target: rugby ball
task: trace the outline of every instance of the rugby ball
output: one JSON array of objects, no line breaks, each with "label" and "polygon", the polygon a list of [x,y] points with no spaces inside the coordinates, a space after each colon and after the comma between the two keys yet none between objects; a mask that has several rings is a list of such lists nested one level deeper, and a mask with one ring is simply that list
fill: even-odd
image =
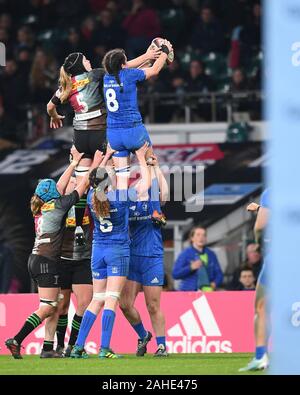
[{"label": "rugby ball", "polygon": [[[160,37],[156,37],[158,38],[153,39],[151,43],[151,46],[154,48],[160,49],[162,44],[164,40],[164,39]],[[174,50],[172,50],[168,55],[166,62],[168,65],[173,62],[174,58]]]}]

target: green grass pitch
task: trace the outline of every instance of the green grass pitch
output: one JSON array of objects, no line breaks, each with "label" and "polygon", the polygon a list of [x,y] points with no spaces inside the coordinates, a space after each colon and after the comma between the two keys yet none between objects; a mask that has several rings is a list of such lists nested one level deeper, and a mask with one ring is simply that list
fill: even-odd
[{"label": "green grass pitch", "polygon": [[[41,374],[45,375],[49,374],[56,375],[141,375],[189,375],[193,374],[198,375],[234,375],[243,373],[238,373],[238,369],[246,365],[254,355],[252,354],[237,354],[173,354],[166,358],[155,358],[151,355],[147,355],[143,358],[139,358],[133,355],[124,355],[124,358],[112,360],[101,360],[96,356],[91,356],[87,359],[41,359],[37,356],[29,356],[25,355],[22,360],[15,360],[10,356],[0,356],[0,375],[37,375]],[[250,372],[242,374],[265,374],[261,372]]]}]

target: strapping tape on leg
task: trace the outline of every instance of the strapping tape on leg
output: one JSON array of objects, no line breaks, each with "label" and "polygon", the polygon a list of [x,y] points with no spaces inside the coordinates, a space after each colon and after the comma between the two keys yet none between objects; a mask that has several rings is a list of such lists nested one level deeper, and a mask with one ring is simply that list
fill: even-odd
[{"label": "strapping tape on leg", "polygon": [[115,169],[115,173],[117,176],[128,177],[130,173],[130,166],[125,166],[127,167],[117,168]]},{"label": "strapping tape on leg", "polygon": [[104,301],[106,297],[106,293],[93,293],[93,300],[102,301]]},{"label": "strapping tape on leg", "polygon": [[57,302],[59,302],[64,299],[64,295],[61,293],[59,293],[57,298]]},{"label": "strapping tape on leg", "polygon": [[78,165],[75,169],[75,175],[77,176],[81,176],[81,177],[85,176],[88,172],[89,171],[89,167],[79,166]]},{"label": "strapping tape on leg", "polygon": [[106,298],[110,297],[118,300],[119,298],[120,300],[120,292],[108,291],[106,293]]},{"label": "strapping tape on leg", "polygon": [[57,307],[58,302],[56,301],[45,299],[40,299],[40,306],[44,306],[48,305],[55,308]]}]

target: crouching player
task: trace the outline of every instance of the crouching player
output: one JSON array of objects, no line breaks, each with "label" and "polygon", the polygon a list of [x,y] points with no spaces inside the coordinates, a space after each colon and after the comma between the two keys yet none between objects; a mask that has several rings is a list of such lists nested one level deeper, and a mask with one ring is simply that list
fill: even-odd
[{"label": "crouching player", "polygon": [[[115,320],[116,311],[121,293],[127,278],[129,266],[130,244],[128,225],[130,199],[136,200],[136,196],[140,193],[134,189],[127,189],[127,179],[123,178],[124,186],[119,179],[118,189],[114,189],[109,186],[109,177],[104,167],[107,164],[103,161],[100,168],[92,173],[90,179],[92,188],[88,194],[88,203],[94,222],[94,228],[92,254],[93,298],[84,315],[76,343],[71,353],[71,358],[85,358],[84,345],[91,328],[103,306],[102,321],[101,344],[99,358],[116,358],[120,357],[111,350],[110,343]],[[146,164],[145,155],[149,145],[145,143],[136,153],[142,169],[142,176],[144,183],[143,191],[147,191],[150,185],[150,176]]]},{"label": "crouching player", "polygon": [[147,346],[153,335],[143,327],[140,315],[134,305],[135,300],[139,291],[143,289],[147,307],[155,334],[156,334],[157,350],[154,355],[156,357],[165,357],[169,355],[166,350],[165,331],[165,318],[163,313],[160,308],[160,302],[161,292],[164,280],[163,249],[163,245],[161,231],[160,227],[154,224],[151,219],[153,211],[153,207],[151,199],[152,190],[160,189],[160,199],[163,204],[166,201],[168,193],[168,185],[158,165],[157,158],[153,157],[151,172],[152,183],[148,194],[140,196],[137,202],[130,206],[130,232],[131,236],[130,257],[130,263],[128,279],[122,293],[120,307],[129,322],[138,335],[137,356],[143,356],[147,351]]},{"label": "crouching player", "polygon": [[[67,213],[72,206],[77,203],[87,187],[88,179],[88,175],[86,175],[72,193],[68,195],[64,195],[67,186],[71,177],[83,154],[73,148],[71,152],[73,156],[73,160],[56,184],[54,180],[50,179],[40,181],[31,200],[31,210],[34,217],[36,237],[32,253],[29,258],[28,266],[31,277],[37,283],[40,302],[38,309],[29,316],[20,330],[14,337],[6,340],[5,344],[15,359],[21,359],[20,349],[23,341],[45,318],[49,317],[50,319],[55,315],[59,297],[60,286],[59,277],[59,267],[58,263],[61,251],[62,235],[64,228],[64,219]],[[45,331],[45,338],[41,358],[60,357],[60,355],[55,353],[53,349],[53,340],[56,324],[50,325],[51,329],[49,333]],[[98,167],[97,154],[95,156],[94,165]]]}]

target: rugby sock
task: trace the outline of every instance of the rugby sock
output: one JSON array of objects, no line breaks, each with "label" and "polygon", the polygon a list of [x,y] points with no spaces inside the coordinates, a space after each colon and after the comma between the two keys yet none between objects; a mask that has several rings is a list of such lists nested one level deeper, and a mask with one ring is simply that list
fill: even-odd
[{"label": "rugby sock", "polygon": [[102,317],[102,325],[101,344],[101,348],[109,348],[115,319],[115,312],[111,310],[107,309],[106,308],[103,312]]},{"label": "rugby sock", "polygon": [[165,336],[158,336],[160,337],[156,337],[157,346],[161,345],[162,344],[165,348],[166,346],[166,340]]},{"label": "rugby sock", "polygon": [[56,330],[57,340],[57,345],[63,347],[64,347],[64,343],[65,335],[68,323],[68,315],[66,314],[64,315],[60,315],[58,321]]},{"label": "rugby sock", "polygon": [[81,323],[83,318],[82,316],[78,316],[76,313],[73,318],[72,324],[72,328],[70,336],[69,343],[68,344],[72,346],[74,345],[77,339],[80,328]]},{"label": "rugby sock", "polygon": [[256,347],[256,351],[255,355],[256,359],[261,359],[266,352],[266,346],[258,346],[260,347]]},{"label": "rugby sock", "polygon": [[89,333],[91,328],[95,321],[97,317],[95,314],[88,310],[86,310],[82,319],[82,320],[76,343],[77,346],[83,347],[85,343],[87,337]]},{"label": "rugby sock", "polygon": [[87,196],[85,193],[79,201],[75,206],[75,212],[76,226],[82,226],[83,222],[84,215],[87,202]]},{"label": "rugby sock", "polygon": [[21,344],[26,337],[37,327],[41,324],[41,320],[40,317],[36,314],[34,313],[28,317],[25,322],[23,326],[16,336],[13,338],[18,342],[16,343]]},{"label": "rugby sock", "polygon": [[52,351],[53,349],[54,341],[48,341],[44,340],[43,347],[43,351]]},{"label": "rugby sock", "polygon": [[131,324],[133,328],[138,335],[140,339],[144,339],[147,335],[147,332],[144,327],[142,322],[141,322],[137,324]]}]

